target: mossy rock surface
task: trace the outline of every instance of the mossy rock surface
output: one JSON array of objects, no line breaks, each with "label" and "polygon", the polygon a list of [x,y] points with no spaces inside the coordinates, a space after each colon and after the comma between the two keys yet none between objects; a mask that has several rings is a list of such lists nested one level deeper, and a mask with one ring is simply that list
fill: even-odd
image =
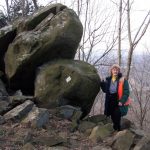
[{"label": "mossy rock surface", "polygon": [[91,65],[87,63],[81,61],[73,60],[57,60],[41,67],[37,75],[37,77],[35,83],[35,96],[40,107],[52,108],[63,105],[69,105],[81,107],[84,114],[88,114],[89,113],[92,106],[95,98],[99,91],[100,87],[100,79],[95,68]]},{"label": "mossy rock surface", "polygon": [[10,43],[13,41],[16,35],[16,27],[11,25],[9,26],[7,26],[0,29],[0,70],[4,72],[5,71],[4,56]]},{"label": "mossy rock surface", "polygon": [[66,7],[66,6],[59,3],[55,3],[57,4],[52,4],[45,7],[38,10],[38,12],[33,14],[33,15],[25,19],[24,17],[20,22],[19,21],[18,27],[17,29],[18,33],[25,31],[29,31],[32,30],[42,22],[43,22],[44,19],[48,16],[50,15],[48,14],[52,14],[56,15],[59,12],[68,7]]},{"label": "mossy rock surface", "polygon": [[[57,6],[54,14],[53,12],[54,7],[50,8],[49,12],[46,7],[46,14],[40,21],[35,21],[38,17],[36,16],[26,23],[25,28],[28,28],[28,23],[32,25],[32,22],[36,22],[36,25],[33,26],[32,30],[29,31],[19,32],[12,44],[10,44],[6,53],[5,58],[5,67],[6,73],[10,81],[10,88],[15,90],[20,89],[22,90],[24,94],[33,94],[34,88],[34,82],[36,69],[43,64],[54,59],[63,58],[69,59],[73,59],[75,55],[77,48],[82,36],[83,28],[81,22],[76,14],[73,10],[69,9],[62,5],[63,6],[56,10]],[[39,12],[39,16],[41,16],[41,12]]]}]

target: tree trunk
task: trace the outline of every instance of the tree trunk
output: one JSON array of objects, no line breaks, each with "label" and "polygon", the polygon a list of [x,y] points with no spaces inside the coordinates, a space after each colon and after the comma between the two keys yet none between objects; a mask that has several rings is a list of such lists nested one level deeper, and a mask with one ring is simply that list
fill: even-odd
[{"label": "tree trunk", "polygon": [[34,4],[35,10],[38,10],[37,0],[32,0]]},{"label": "tree trunk", "polygon": [[5,0],[6,4],[7,12],[8,17],[8,21],[10,21],[10,18],[9,13],[10,15],[9,11],[10,13],[8,0]]},{"label": "tree trunk", "polygon": [[132,59],[133,51],[133,47],[131,46],[129,50],[127,62],[127,69],[126,78],[129,79],[129,77],[131,66]]},{"label": "tree trunk", "polygon": [[122,0],[120,0],[119,11],[119,21],[118,34],[118,63],[121,67],[121,31],[122,17]]}]

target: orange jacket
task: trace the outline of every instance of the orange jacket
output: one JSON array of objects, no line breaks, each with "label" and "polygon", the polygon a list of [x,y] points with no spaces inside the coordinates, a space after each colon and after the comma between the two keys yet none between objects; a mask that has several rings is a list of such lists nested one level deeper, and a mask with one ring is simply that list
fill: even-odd
[{"label": "orange jacket", "polygon": [[[121,77],[119,81],[118,90],[118,98],[120,101],[123,95],[124,87],[124,82],[125,78],[123,77]],[[131,99],[129,96],[127,100],[124,104],[124,106],[127,106],[131,104]]]}]

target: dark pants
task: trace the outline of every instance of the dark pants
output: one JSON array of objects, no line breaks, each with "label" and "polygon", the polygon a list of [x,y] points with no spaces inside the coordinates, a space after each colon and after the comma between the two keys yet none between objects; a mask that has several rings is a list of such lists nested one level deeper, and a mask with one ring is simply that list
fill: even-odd
[{"label": "dark pants", "polygon": [[113,127],[115,131],[116,130],[120,131],[121,115],[118,104],[117,98],[117,94],[110,94],[109,105],[109,109],[111,117],[113,123]]}]

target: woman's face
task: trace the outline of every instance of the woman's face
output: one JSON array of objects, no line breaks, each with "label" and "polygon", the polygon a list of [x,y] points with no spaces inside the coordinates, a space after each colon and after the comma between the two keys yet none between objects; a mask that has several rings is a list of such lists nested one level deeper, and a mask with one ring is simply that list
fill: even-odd
[{"label": "woman's face", "polygon": [[113,76],[117,76],[119,72],[119,69],[116,67],[115,66],[112,70],[112,74]]}]

